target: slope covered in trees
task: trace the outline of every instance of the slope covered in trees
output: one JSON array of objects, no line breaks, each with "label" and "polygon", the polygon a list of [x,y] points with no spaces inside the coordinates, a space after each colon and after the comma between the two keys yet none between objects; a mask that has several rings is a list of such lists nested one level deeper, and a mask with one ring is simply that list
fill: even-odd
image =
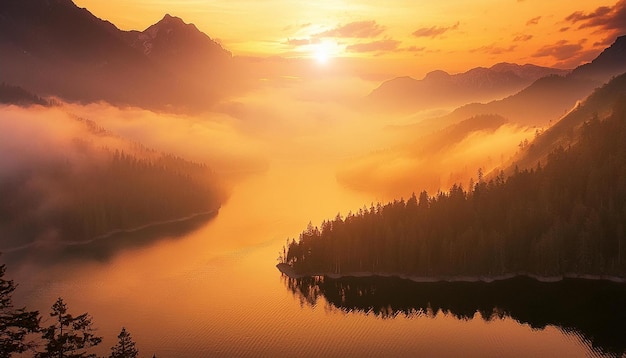
[{"label": "slope covered in trees", "polygon": [[[12,160],[2,164],[0,175],[0,250],[7,252],[36,243],[77,242],[84,241],[118,230],[132,229],[154,223],[174,220],[200,214],[216,212],[224,198],[221,182],[207,165],[189,161],[171,154],[160,153],[111,134],[94,122],[73,116],[55,117],[55,124],[68,130],[62,139],[46,134],[36,143],[37,134],[30,134],[53,126],[48,121],[38,120],[31,123],[25,139],[15,127],[4,125],[10,133],[15,132],[15,139],[8,135],[3,149],[13,154]],[[24,117],[23,122],[32,118]]]},{"label": "slope covered in trees", "polygon": [[[17,286],[13,281],[5,279],[5,266],[3,263],[0,267],[0,358],[8,358],[16,356],[25,356],[29,352],[31,357],[44,358],[64,357],[69,358],[94,357],[98,356],[91,352],[92,348],[100,344],[102,340],[92,322],[92,316],[87,313],[75,315],[69,312],[68,306],[60,296],[53,305],[48,319],[43,320],[38,311],[30,311],[25,308],[15,308],[13,301],[13,293]],[[123,326],[116,345],[111,348],[110,358],[138,358],[138,351],[130,334]],[[36,335],[40,335],[38,340]]]},{"label": "slope covered in trees", "polygon": [[550,154],[545,164],[526,170],[517,170],[507,179],[503,173],[487,183],[479,172],[478,182],[467,191],[455,184],[449,191],[430,196],[425,192],[411,198],[365,208],[344,218],[339,215],[333,220],[323,222],[320,228],[310,226],[301,234],[298,242],[292,240],[282,259],[300,274],[365,272],[403,273],[420,276],[489,275],[524,272],[542,275],[556,275],[568,273],[626,276],[626,94],[614,102],[608,117],[590,116],[582,128],[577,142],[567,148],[559,147]]},{"label": "slope covered in trees", "polygon": [[[102,149],[93,153],[86,152],[86,158],[105,157],[97,162],[78,169],[68,162],[49,163],[44,166],[32,168],[0,183],[0,195],[4,198],[0,203],[0,227],[8,241],[18,246],[41,239],[45,235],[52,235],[63,240],[74,241],[89,239],[113,230],[132,228],[153,222],[178,218],[198,213],[213,211],[219,208],[222,197],[210,169],[204,165],[195,163],[170,155],[159,155],[152,158],[145,158],[123,152]],[[46,194],[52,188],[57,198],[51,198]]]}]

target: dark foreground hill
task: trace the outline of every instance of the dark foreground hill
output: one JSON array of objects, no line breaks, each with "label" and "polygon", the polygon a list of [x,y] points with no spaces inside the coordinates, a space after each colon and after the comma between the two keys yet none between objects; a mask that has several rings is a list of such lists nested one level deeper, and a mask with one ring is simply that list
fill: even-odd
[{"label": "dark foreground hill", "polygon": [[289,245],[283,260],[300,273],[335,273],[366,272],[399,273],[422,276],[489,275],[524,272],[545,276],[573,273],[580,274],[626,276],[626,134],[626,95],[621,76],[604,87],[614,93],[621,93],[597,115],[589,115],[572,146],[555,148],[546,161],[531,169],[517,170],[507,178],[504,173],[489,181],[479,178],[478,183],[467,191],[455,184],[448,192],[430,196],[424,192],[417,197],[374,206],[343,218],[339,215],[333,220],[325,221],[320,228],[311,226]]},{"label": "dark foreground hill", "polygon": [[132,105],[160,109],[205,109],[236,86],[232,78],[232,55],[193,25],[184,23],[181,19],[167,15],[163,20],[143,31],[122,31],[109,22],[98,18],[83,8],[79,8],[70,0],[2,0],[0,7],[0,80],[29,90],[44,96],[57,96],[67,100],[84,102],[105,101],[120,105]]}]

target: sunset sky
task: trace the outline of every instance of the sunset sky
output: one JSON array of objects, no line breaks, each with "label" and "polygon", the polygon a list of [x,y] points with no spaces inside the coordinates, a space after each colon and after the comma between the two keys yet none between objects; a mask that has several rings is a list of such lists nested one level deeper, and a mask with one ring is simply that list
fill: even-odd
[{"label": "sunset sky", "polygon": [[236,56],[268,57],[272,56],[309,58],[329,67],[332,60],[339,57],[366,59],[371,66],[386,66],[389,71],[397,74],[420,75],[435,69],[442,69],[452,73],[463,71],[476,66],[488,66],[505,61],[571,68],[594,58],[604,48],[611,44],[616,36],[626,33],[626,0],[549,1],[533,0],[458,0],[438,1],[389,0],[384,2],[372,0],[327,0],[305,1],[269,0],[74,0],[77,5],[88,9],[97,16],[112,22],[122,29],[144,29],[161,19],[165,13],[180,17],[187,23],[193,23],[201,30],[218,41]]}]

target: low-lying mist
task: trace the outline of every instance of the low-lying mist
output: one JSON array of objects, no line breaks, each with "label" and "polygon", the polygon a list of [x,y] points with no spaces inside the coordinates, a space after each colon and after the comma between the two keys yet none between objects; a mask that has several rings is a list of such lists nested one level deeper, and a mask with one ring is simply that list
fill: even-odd
[{"label": "low-lying mist", "polygon": [[[213,111],[195,115],[164,113],[131,107],[119,108],[106,103],[80,104],[63,103],[55,108],[0,106],[0,181],[2,192],[13,191],[12,201],[5,201],[0,226],[0,251],[34,243],[63,240],[71,232],[74,240],[87,239],[113,229],[211,210],[225,200],[240,180],[277,168],[282,172],[292,170],[299,173],[291,183],[282,181],[274,185],[301,186],[297,190],[312,191],[320,177],[335,180],[346,189],[366,192],[372,198],[382,201],[409,195],[413,192],[446,190],[454,183],[467,184],[480,167],[485,174],[505,161],[518,149],[518,143],[531,136],[528,130],[511,124],[500,118],[481,120],[432,133],[407,124],[407,119],[363,110],[359,104],[375,84],[355,77],[307,79],[295,77],[277,77],[263,80],[254,92],[220,103]],[[310,182],[302,179],[302,169],[312,173]],[[133,185],[141,187],[141,192],[132,200]],[[159,196],[145,208],[131,202],[147,202]],[[203,192],[205,196],[193,196],[191,188]],[[81,189],[90,195],[76,195]],[[322,192],[315,200],[325,200]],[[133,169],[129,172],[124,172],[124,165]],[[131,193],[115,197],[117,192]],[[410,122],[421,118],[409,116]],[[158,171],[163,166],[171,169]]]}]

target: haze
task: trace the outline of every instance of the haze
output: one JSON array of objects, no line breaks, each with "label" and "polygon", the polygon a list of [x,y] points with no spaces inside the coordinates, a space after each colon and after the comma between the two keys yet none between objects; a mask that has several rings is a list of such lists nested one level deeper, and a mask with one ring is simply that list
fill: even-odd
[{"label": "haze", "polygon": [[[391,201],[397,203],[426,191],[433,199],[460,188],[472,190],[492,179],[503,181],[504,175],[542,166],[554,148],[574,146],[589,116],[608,118],[613,111],[608,101],[624,98],[619,76],[626,72],[626,0],[610,1],[460,0],[436,2],[356,0],[301,2],[282,0],[244,1],[176,0],[4,0],[0,10],[0,258],[7,265],[9,277],[20,284],[14,299],[45,315],[59,295],[77,312],[90,311],[106,340],[94,352],[107,355],[122,325],[132,332],[143,356],[286,356],[354,356],[374,351],[376,355],[413,355],[420,350],[436,356],[456,336],[461,336],[471,355],[516,356],[515,346],[531,355],[595,355],[587,337],[551,321],[539,328],[494,307],[493,320],[473,311],[464,322],[443,311],[399,317],[390,306],[385,319],[372,316],[372,310],[343,311],[312,287],[295,285],[275,269],[276,253],[287,256],[282,246],[327,219],[339,221]],[[418,340],[405,334],[416,329],[430,339]],[[488,349],[470,341],[488,341],[498,334]],[[441,356],[457,356],[461,350],[457,345]],[[591,95],[599,87],[611,93]]]}]

